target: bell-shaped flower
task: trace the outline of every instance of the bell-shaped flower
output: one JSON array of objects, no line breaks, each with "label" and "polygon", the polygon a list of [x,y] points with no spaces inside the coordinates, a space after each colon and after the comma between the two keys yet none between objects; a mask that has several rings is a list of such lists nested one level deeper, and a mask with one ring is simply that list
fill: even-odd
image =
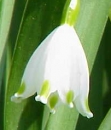
[{"label": "bell-shaped flower", "polygon": [[67,24],[63,24],[50,33],[46,38],[35,51],[31,57],[25,69],[20,88],[19,88],[18,92],[14,94],[11,99],[12,101],[19,102],[22,100],[27,98],[33,95],[37,92],[37,96],[35,98],[36,101],[40,101],[43,103],[48,105],[53,112],[55,112],[54,108],[57,103],[59,99],[64,103],[68,104],[71,109],[74,105],[78,111],[84,116],[88,117],[89,118],[93,116],[89,109],[88,104],[89,82],[89,76],[88,67],[84,51],[83,50],[81,43],[73,27],[72,27]]}]

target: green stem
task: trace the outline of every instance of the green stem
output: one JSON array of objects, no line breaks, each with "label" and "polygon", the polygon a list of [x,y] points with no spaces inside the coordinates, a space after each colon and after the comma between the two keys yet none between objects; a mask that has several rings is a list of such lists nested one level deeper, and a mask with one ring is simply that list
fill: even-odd
[{"label": "green stem", "polygon": [[61,24],[66,24],[64,23],[71,25],[69,26],[74,26],[77,20],[78,15],[79,13],[80,5],[80,1],[78,0],[67,0],[64,8],[62,17]]}]

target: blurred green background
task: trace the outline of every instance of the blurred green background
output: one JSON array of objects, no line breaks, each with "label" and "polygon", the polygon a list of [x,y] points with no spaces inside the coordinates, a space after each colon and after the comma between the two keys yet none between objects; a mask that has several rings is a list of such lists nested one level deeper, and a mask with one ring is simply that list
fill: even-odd
[{"label": "blurred green background", "polygon": [[[30,57],[33,52],[41,42],[55,27],[59,26],[61,19],[63,8],[66,1],[67,0],[18,0],[20,1],[13,0],[0,0],[0,130],[84,130],[111,130],[110,120],[111,118],[111,114],[110,110],[111,104],[111,79],[110,81],[111,73],[111,36],[111,23],[108,18],[109,12],[111,5],[111,0],[80,0],[81,3],[80,12],[75,28],[84,48],[88,62],[90,71],[90,85],[89,104],[94,117],[90,119],[85,118],[78,114],[78,113],[75,109],[71,109],[64,105],[61,105],[57,110],[56,115],[49,114],[49,111],[46,106],[45,106],[39,102],[35,102],[34,97],[33,96],[19,104],[16,104],[10,101],[10,97],[18,90],[25,67]],[[108,111],[110,112],[107,114]]]}]

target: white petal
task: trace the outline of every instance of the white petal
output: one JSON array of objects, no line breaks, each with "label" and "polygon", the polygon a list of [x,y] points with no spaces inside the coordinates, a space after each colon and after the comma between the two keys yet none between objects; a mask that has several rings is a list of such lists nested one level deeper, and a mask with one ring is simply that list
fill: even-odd
[{"label": "white petal", "polygon": [[[67,98],[66,96],[68,92],[73,91],[74,95],[74,99],[72,99],[74,102],[79,112],[84,115],[88,117],[92,117],[92,113],[89,111],[87,111],[85,101],[84,101],[87,96],[88,98],[89,86],[89,76],[87,63],[83,48],[77,35],[74,29],[73,28],[66,25],[66,27],[62,29],[65,29],[61,31],[65,33],[60,34],[58,33],[61,38],[60,39],[58,43],[59,43],[60,48],[64,48],[60,52],[58,48],[58,52],[54,53],[59,55],[58,56],[56,55],[54,59],[59,62],[58,65],[54,62],[54,64],[56,64],[57,68],[56,66],[55,73],[57,74],[54,79],[59,80],[61,81],[57,82],[58,86],[58,91],[59,95],[63,102],[67,102]],[[69,104],[70,107],[73,107],[73,105],[71,101]],[[59,74],[58,76],[58,69],[60,73]],[[54,49],[53,52],[55,51]],[[63,42],[63,46],[62,44]],[[80,98],[77,98],[78,97]]]},{"label": "white petal", "polygon": [[[80,82],[79,87],[79,93],[77,97],[75,95],[75,99],[76,98],[74,102],[77,109],[83,116],[87,116],[89,118],[93,117],[93,114],[90,112],[88,104],[88,100],[89,88],[89,73],[88,66],[85,54],[81,44],[79,44],[78,48],[78,52],[79,52],[77,55],[78,62],[79,78],[80,81],[78,82]],[[81,42],[77,42],[79,43]]]},{"label": "white petal", "polygon": [[74,102],[75,102],[75,105],[77,109],[79,112],[80,113],[84,116],[87,116],[85,117],[89,118],[93,117],[93,115],[90,110],[88,104],[88,99],[87,98],[83,98],[80,96],[76,97],[76,98]]},{"label": "white petal", "polygon": [[[65,38],[67,37],[67,30],[69,30],[69,26],[67,25],[62,25],[54,30],[42,43],[40,47],[44,47],[46,40],[48,41],[48,45],[46,46],[45,47],[45,53],[47,56],[46,55],[46,60],[44,68],[44,80],[50,80],[51,88],[52,89],[51,92],[53,92],[57,90],[61,85],[64,86],[64,85],[67,86],[65,81],[67,81],[67,84],[69,84],[70,76],[69,69],[71,65],[70,58],[72,54],[72,52],[70,52],[70,48],[73,46],[69,43],[69,39]],[[69,33],[69,37],[70,39],[70,35]],[[66,89],[69,87],[65,87]]]},{"label": "white petal", "polygon": [[[11,100],[17,102],[18,99],[19,101],[33,95],[33,94],[37,92],[39,94],[44,81],[50,78],[48,77],[50,76],[44,76],[46,75],[45,72],[47,68],[46,61],[47,63],[47,57],[50,46],[50,43],[52,47],[51,40],[52,38],[57,29],[57,28],[49,35],[48,36],[35,51],[31,57],[25,69],[21,84],[21,86],[24,82],[25,86],[25,91],[21,92],[23,93],[16,92],[14,96],[12,96]],[[54,87],[49,91],[55,91],[56,89]],[[37,98],[36,96],[36,100],[39,100],[38,96]],[[42,99],[43,99],[43,97],[39,98]],[[53,89],[54,88],[54,90]]]},{"label": "white petal", "polygon": [[[78,87],[80,82],[79,79],[79,74],[78,57],[77,57],[79,49],[80,44],[77,36],[75,36],[75,32],[73,28],[67,25],[62,25],[61,28],[60,32],[58,34],[60,38],[57,39],[59,39],[57,43],[54,44],[60,47],[57,50],[57,51],[54,49],[53,52],[56,51],[55,54],[56,54],[54,58],[55,59],[59,62],[57,63],[54,62],[54,64],[56,64],[55,70],[53,69],[56,72],[52,72],[56,74],[56,80],[60,80],[57,82],[58,90],[61,99],[65,102],[66,100],[66,93],[71,90],[74,90],[74,94],[75,96],[78,95],[79,92]],[[62,30],[62,34],[61,32]],[[55,48],[57,47],[53,47]]]},{"label": "white petal", "polygon": [[53,37],[50,42],[53,43],[48,46],[48,52],[46,66],[45,77],[51,81],[51,86],[55,88],[58,88],[58,90],[62,88],[64,88],[64,92],[69,90],[70,79],[71,63],[72,57],[71,59],[72,51],[71,49],[73,45],[71,44],[70,43],[69,39],[71,38],[70,34],[70,30],[68,25],[62,25],[64,26],[60,26],[56,31],[55,35],[53,35]]},{"label": "white petal", "polygon": [[[44,80],[44,73],[45,69],[46,55],[47,57],[46,52],[46,48],[48,44],[48,42],[51,36],[48,36],[42,43],[34,52],[29,61],[25,69],[22,80],[21,85],[24,83],[25,83],[25,91],[22,92],[24,93],[20,93],[18,92],[13,95],[15,96],[12,96],[11,100],[17,102],[19,102],[21,100],[31,96],[38,91],[39,94],[40,90],[40,86],[41,87]],[[53,35],[53,32],[50,34]]]},{"label": "white petal", "polygon": [[24,73],[23,80],[23,81],[27,82],[26,83],[27,88],[31,88],[31,90],[33,86],[34,88],[35,93],[37,91],[39,93],[43,83],[45,79],[44,76],[45,70],[45,66],[47,59],[47,47],[51,38],[53,34],[53,33],[52,31],[51,35],[48,36],[35,51],[31,57],[28,63]]}]

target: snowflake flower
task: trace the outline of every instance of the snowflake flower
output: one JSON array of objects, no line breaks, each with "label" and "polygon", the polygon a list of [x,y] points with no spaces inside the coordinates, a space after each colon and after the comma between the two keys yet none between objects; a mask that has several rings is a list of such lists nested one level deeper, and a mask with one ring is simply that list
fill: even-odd
[{"label": "snowflake flower", "polygon": [[89,118],[93,116],[89,109],[88,104],[89,82],[89,74],[88,67],[86,59],[85,54],[80,41],[73,27],[68,25],[69,24],[63,24],[50,33],[46,38],[35,51],[31,57],[25,69],[20,88],[19,88],[18,92],[14,94],[15,95],[11,97],[11,100],[15,102],[19,102],[37,93],[37,95],[35,98],[36,101],[40,101],[43,103],[48,105],[53,113],[55,112],[55,107],[59,100],[71,107],[71,109],[74,105],[78,111],[84,116],[88,117]]}]

